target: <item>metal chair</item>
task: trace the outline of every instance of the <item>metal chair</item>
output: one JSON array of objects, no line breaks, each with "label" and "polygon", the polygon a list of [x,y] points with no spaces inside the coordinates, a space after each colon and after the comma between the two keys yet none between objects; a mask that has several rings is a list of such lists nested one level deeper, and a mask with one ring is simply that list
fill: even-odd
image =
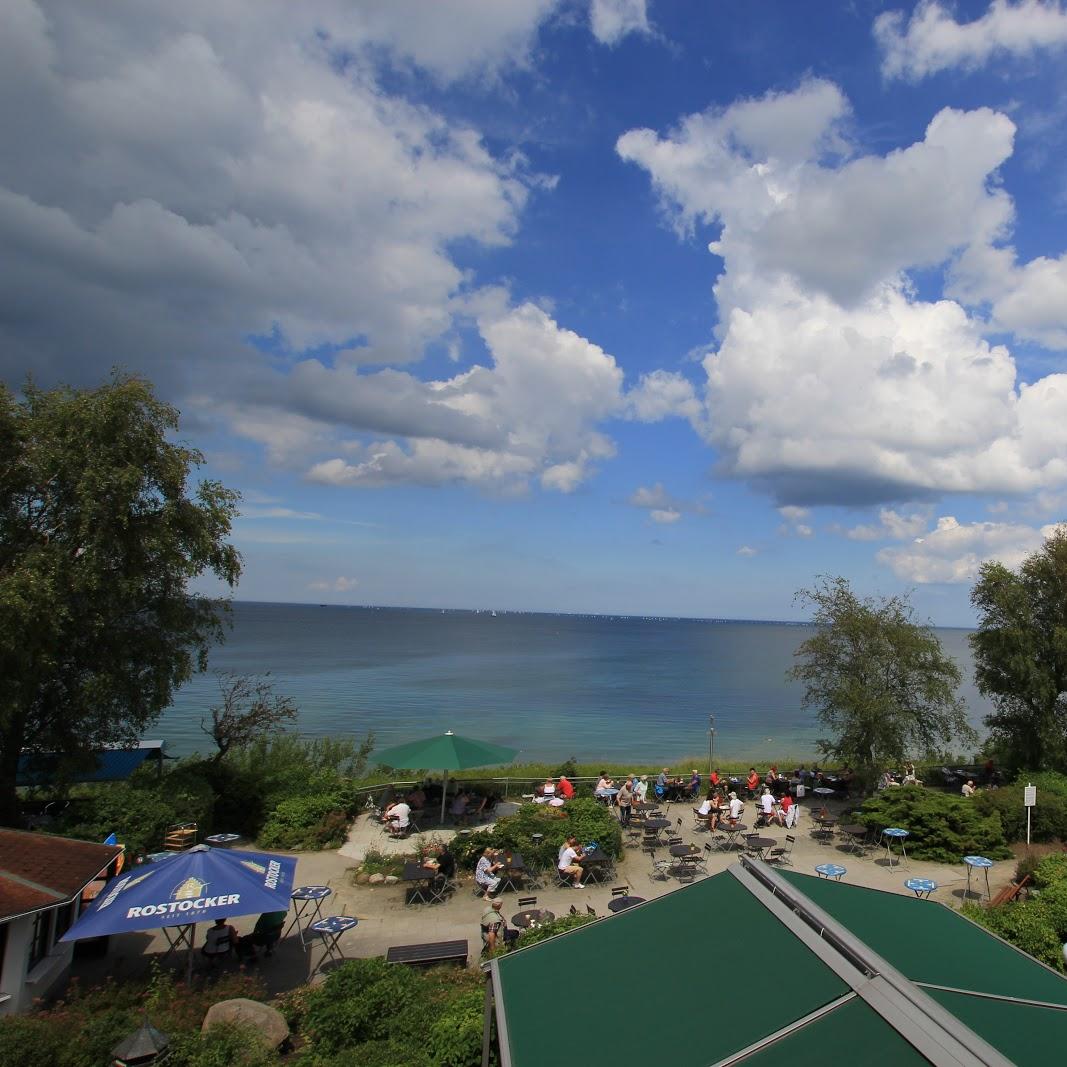
[{"label": "metal chair", "polygon": [[626,897],[629,893],[629,887],[625,884],[620,886],[612,887],[611,892],[611,898]]},{"label": "metal chair", "polygon": [[594,908],[587,904],[586,907],[586,914],[592,917],[597,917],[597,914]]},{"label": "metal chair", "polygon": [[671,865],[669,861],[656,858],[656,848],[649,847],[643,850],[650,856],[651,865],[650,878],[666,881],[669,876]]},{"label": "metal chair", "polygon": [[577,907],[575,905],[571,905],[569,911],[569,915],[575,916],[579,914]]},{"label": "metal chair", "polygon": [[767,862],[779,863],[783,865],[792,866],[791,854],[797,838],[793,835],[786,835],[784,846],[777,846],[771,849],[767,855]]},{"label": "metal chair", "polygon": [[526,897],[518,897],[516,903],[520,910],[537,906],[537,896],[528,896]]}]

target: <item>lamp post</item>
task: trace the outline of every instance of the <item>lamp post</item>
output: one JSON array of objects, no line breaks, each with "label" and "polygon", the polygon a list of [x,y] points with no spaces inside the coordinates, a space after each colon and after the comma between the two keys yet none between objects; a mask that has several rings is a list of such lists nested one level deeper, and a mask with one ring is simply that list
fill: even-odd
[{"label": "lamp post", "polygon": [[709,714],[709,777],[714,769],[714,754],[715,732],[715,716]]}]

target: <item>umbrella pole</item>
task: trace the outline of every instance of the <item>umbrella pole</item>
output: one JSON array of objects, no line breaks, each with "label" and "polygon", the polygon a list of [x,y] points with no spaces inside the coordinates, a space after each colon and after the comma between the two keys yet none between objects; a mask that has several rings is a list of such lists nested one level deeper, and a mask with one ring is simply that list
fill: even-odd
[{"label": "umbrella pole", "polygon": [[191,982],[193,969],[193,959],[195,936],[196,926],[195,923],[190,925],[188,940],[187,965],[187,974],[186,979],[187,985],[191,986]]},{"label": "umbrella pole", "polygon": [[448,770],[444,768],[443,775],[443,783],[442,800],[440,820],[441,825],[443,826],[445,819],[445,811],[447,800]]}]

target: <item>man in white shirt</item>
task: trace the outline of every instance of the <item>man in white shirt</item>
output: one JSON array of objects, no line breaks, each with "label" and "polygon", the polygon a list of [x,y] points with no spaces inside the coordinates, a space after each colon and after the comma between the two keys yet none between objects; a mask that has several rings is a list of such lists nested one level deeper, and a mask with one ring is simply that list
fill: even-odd
[{"label": "man in white shirt", "polygon": [[390,834],[394,836],[402,836],[409,828],[411,808],[404,800],[392,805],[386,816]]},{"label": "man in white shirt", "polygon": [[962,785],[961,792],[963,797],[970,797],[974,795],[976,791],[976,788],[973,780],[968,780]]},{"label": "man in white shirt", "polygon": [[760,806],[763,825],[769,825],[772,820],[774,813],[774,798],[769,789],[765,786],[760,797]]},{"label": "man in white shirt", "polygon": [[736,792],[731,791],[729,794],[729,819],[732,824],[737,823],[744,808],[743,802],[738,799]]},{"label": "man in white shirt", "polygon": [[576,889],[584,888],[581,878],[584,870],[578,861],[585,854],[579,846],[576,838],[572,836],[567,839],[559,851],[557,864],[560,874],[568,876],[572,878]]}]

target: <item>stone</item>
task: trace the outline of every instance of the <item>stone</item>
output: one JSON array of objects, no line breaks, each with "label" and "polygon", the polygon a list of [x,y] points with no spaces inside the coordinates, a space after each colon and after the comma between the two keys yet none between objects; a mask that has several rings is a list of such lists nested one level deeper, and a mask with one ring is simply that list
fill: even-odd
[{"label": "stone", "polygon": [[366,871],[359,871],[355,877],[355,883],[358,885],[364,885],[368,884],[370,876]]},{"label": "stone", "polygon": [[373,885],[380,885],[385,883],[385,875],[380,873],[376,873],[369,876],[368,880],[368,884]]},{"label": "stone", "polygon": [[397,876],[393,875],[387,875],[385,878],[385,884],[389,885],[393,885],[397,884],[400,880]]},{"label": "stone", "polygon": [[277,1010],[263,1003],[245,998],[239,998],[216,1003],[208,1010],[202,1025],[202,1032],[206,1032],[213,1026],[220,1023],[234,1023],[243,1025],[256,1035],[266,1048],[275,1049],[289,1039],[289,1028],[282,1014]]}]

